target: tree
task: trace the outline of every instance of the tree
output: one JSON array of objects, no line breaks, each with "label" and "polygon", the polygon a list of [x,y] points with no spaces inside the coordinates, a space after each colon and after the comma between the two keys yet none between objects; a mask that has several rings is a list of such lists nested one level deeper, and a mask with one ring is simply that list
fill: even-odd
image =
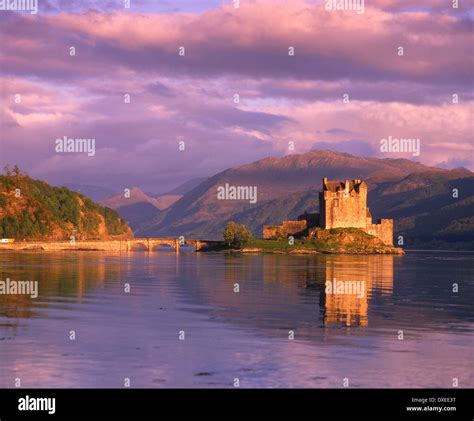
[{"label": "tree", "polygon": [[13,173],[15,177],[18,177],[21,173],[19,166],[16,163],[13,168]]},{"label": "tree", "polygon": [[239,227],[239,239],[241,243],[245,243],[252,240],[253,238],[253,236],[251,232],[245,225],[241,224]]},{"label": "tree", "polygon": [[230,246],[234,243],[237,236],[238,226],[235,222],[231,221],[229,223],[228,221],[226,228],[225,228],[223,233],[224,241]]},{"label": "tree", "polygon": [[240,246],[245,243],[249,241],[253,238],[252,234],[246,226],[242,224],[238,224],[233,221],[229,221],[226,226],[223,233],[223,237],[225,242],[230,246]]},{"label": "tree", "polygon": [[11,176],[11,173],[9,165],[7,165],[9,164],[5,165],[4,170],[6,176]]}]

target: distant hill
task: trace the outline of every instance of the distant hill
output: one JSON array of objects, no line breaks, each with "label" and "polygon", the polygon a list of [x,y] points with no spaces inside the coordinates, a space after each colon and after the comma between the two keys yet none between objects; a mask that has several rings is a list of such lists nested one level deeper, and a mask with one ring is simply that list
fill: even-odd
[{"label": "distant hill", "polygon": [[[369,202],[374,216],[378,218],[384,215],[395,219],[395,233],[403,237],[404,244],[408,247],[435,248],[453,248],[474,250],[474,174],[469,172],[453,170],[439,174],[411,174],[398,183],[388,183],[379,185],[372,193],[372,197]],[[454,197],[457,191],[458,197]]]},{"label": "distant hill", "polygon": [[101,201],[102,204],[109,207],[113,209],[117,209],[124,206],[129,206],[133,204],[140,203],[148,203],[155,207],[155,208],[160,209],[160,204],[157,199],[144,193],[142,190],[137,187],[133,187],[127,196],[122,192],[109,197]]},{"label": "distant hill", "polygon": [[191,179],[166,193],[166,195],[177,195],[181,196],[187,193],[196,187],[207,179],[206,177],[199,177],[201,178],[197,178]]},{"label": "distant hill", "polygon": [[67,183],[63,185],[69,189],[82,194],[83,195],[90,198],[91,200],[100,202],[102,200],[115,194],[115,191],[109,188],[99,186],[80,184],[71,183]]},{"label": "distant hill", "polygon": [[156,196],[156,200],[158,204],[158,209],[163,210],[171,206],[172,205],[182,197],[182,195],[176,195],[166,194],[164,195]]},{"label": "distant hill", "polygon": [[[472,248],[474,244],[473,222],[474,208],[470,202],[474,196],[471,187],[473,173],[465,169],[449,170],[430,167],[404,159],[362,158],[347,154],[329,151],[312,151],[305,154],[286,156],[282,158],[269,158],[250,164],[226,170],[206,180],[152,220],[140,225],[136,231],[137,236],[184,236],[207,239],[220,239],[226,223],[231,220],[246,224],[256,236],[261,236],[263,224],[279,223],[282,219],[295,218],[305,211],[312,212],[317,211],[318,201],[317,193],[321,188],[321,179],[326,176],[331,179],[360,178],[366,180],[369,188],[369,202],[374,218],[391,217],[396,218],[395,233],[404,236],[404,246],[421,247]],[[216,188],[226,183],[233,185],[255,185],[258,189],[258,202],[252,206],[248,201],[228,200],[218,201]],[[460,196],[458,200],[453,199],[451,189],[460,185]],[[429,225],[438,227],[430,234]]]},{"label": "distant hill", "polygon": [[85,196],[72,191],[65,187],[54,187],[42,181],[32,179],[25,175],[19,174],[15,175],[0,175],[0,237],[4,238],[29,239],[69,239],[72,234],[77,239],[101,239],[133,237],[133,233],[127,223],[112,209],[100,206]]},{"label": "distant hill", "polygon": [[160,213],[160,211],[167,208],[182,197],[181,195],[175,195],[167,194],[155,197],[144,192],[136,186],[130,190],[129,198],[124,193],[116,194],[101,201],[102,204],[115,210],[125,219],[126,219],[132,228],[135,229],[144,223],[157,217]]},{"label": "distant hill", "polygon": [[160,214],[160,210],[151,204],[146,202],[139,202],[117,208],[116,210],[119,215],[128,222],[130,226],[134,231],[148,221],[152,220]]}]

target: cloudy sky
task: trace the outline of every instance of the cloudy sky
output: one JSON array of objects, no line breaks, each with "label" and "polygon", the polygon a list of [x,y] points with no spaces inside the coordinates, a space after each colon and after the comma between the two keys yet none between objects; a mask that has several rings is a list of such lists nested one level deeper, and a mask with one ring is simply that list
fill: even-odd
[{"label": "cloudy sky", "polygon": [[[314,148],[334,149],[364,156],[403,157],[449,168],[464,166],[473,170],[473,12],[463,0],[453,9],[451,0],[366,0],[364,13],[325,10],[325,1],[285,0],[240,0],[240,8],[234,8],[234,0],[131,0],[131,8],[124,8],[124,0],[39,0],[39,13],[0,11],[0,68],[1,72],[0,163],[17,163],[32,176],[57,184],[75,182],[121,189],[135,185],[152,192],[163,192],[191,178],[211,175],[226,168],[265,157],[305,152]],[[420,138],[421,154],[385,154],[380,151],[380,140],[389,137]],[[96,155],[55,152],[55,141],[64,138],[95,138]],[[130,104],[124,101],[124,94],[130,94]],[[289,141],[294,142],[294,151],[288,150]],[[453,94],[458,95],[459,103],[453,103]],[[342,101],[346,93],[350,101]],[[184,47],[184,57],[178,53]]]}]

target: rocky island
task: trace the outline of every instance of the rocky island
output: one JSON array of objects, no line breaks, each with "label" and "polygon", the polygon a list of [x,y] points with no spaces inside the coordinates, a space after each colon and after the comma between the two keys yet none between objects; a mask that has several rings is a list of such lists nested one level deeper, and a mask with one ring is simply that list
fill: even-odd
[{"label": "rocky island", "polygon": [[232,222],[228,224],[224,233],[224,242],[222,246],[213,246],[207,250],[235,252],[266,252],[299,254],[316,253],[382,254],[404,254],[403,249],[393,246],[393,219],[380,219],[374,225],[370,211],[367,205],[367,184],[359,179],[341,181],[333,181],[323,178],[323,190],[319,194],[319,213],[305,213],[294,220],[284,220],[281,225],[264,225],[263,230],[263,239],[253,239],[251,234],[246,227]]}]

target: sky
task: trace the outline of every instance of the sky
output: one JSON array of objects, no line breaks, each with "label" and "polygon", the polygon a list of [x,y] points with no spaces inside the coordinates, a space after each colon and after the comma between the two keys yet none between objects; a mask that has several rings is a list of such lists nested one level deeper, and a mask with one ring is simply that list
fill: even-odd
[{"label": "sky", "polygon": [[[413,159],[429,165],[451,168],[462,166],[474,170],[473,147],[473,12],[463,0],[456,9],[448,0],[366,0],[363,14],[353,10],[326,10],[325,1],[241,0],[236,8],[233,0],[176,0],[161,1],[131,0],[129,9],[124,7],[124,0],[38,0],[38,14],[22,11],[0,11],[0,165],[17,164],[35,178],[43,179],[53,184],[76,183],[108,187],[117,190],[137,186],[148,192],[162,193],[190,179],[212,175],[227,168],[267,157],[306,152],[315,148],[336,150],[363,156]],[[381,139],[394,138],[420,139],[420,154],[381,151]],[[94,154],[57,152],[57,139],[94,139]]]}]

